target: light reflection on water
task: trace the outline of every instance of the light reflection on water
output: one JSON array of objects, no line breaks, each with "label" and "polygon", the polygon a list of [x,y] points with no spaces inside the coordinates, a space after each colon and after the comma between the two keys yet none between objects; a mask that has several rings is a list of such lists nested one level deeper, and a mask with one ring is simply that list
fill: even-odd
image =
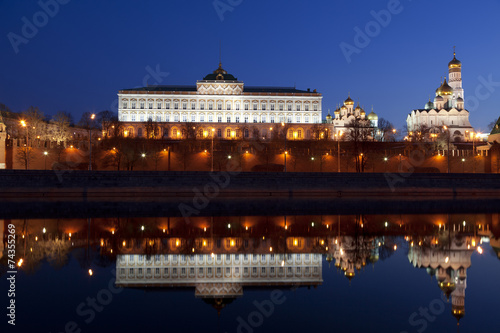
[{"label": "light reflection on water", "polygon": [[0,227],[4,237],[1,266],[3,288],[7,274],[6,233],[9,223],[16,226],[16,262],[23,261],[18,274],[17,311],[18,328],[63,332],[66,327],[88,331],[104,331],[108,328],[146,330],[166,321],[172,331],[192,332],[202,330],[229,332],[324,330],[418,332],[456,329],[459,318],[461,332],[473,331],[493,318],[494,306],[489,311],[485,303],[496,301],[500,295],[495,280],[499,273],[500,226],[498,214],[436,215],[363,215],[198,217],[187,223],[181,218],[126,218],[46,220],[4,220]]}]

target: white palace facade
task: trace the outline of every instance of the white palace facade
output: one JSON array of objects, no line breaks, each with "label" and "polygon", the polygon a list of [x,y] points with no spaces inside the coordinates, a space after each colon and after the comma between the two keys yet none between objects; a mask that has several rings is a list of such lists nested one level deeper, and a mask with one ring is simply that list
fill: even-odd
[{"label": "white palace facade", "polygon": [[445,130],[449,130],[451,141],[467,141],[473,134],[474,130],[469,121],[469,113],[464,106],[464,91],[462,85],[462,77],[461,73],[462,63],[456,57],[454,52],[454,58],[448,63],[449,75],[449,84],[445,77],[439,88],[436,91],[434,101],[429,100],[423,109],[417,109],[412,111],[407,117],[407,123],[408,133],[428,130],[432,133],[439,133]]},{"label": "white palace facade", "polygon": [[209,136],[214,132],[214,136],[223,139],[233,139],[238,136],[250,138],[257,134],[262,137],[268,137],[270,129],[274,124],[287,124],[287,136],[296,139],[306,139],[312,135],[310,129],[315,125],[322,124],[322,95],[316,91],[277,87],[246,87],[244,83],[225,71],[220,63],[217,69],[192,86],[150,86],[119,91],[119,120],[124,123],[124,136],[145,137],[145,123],[149,120],[159,124],[162,138],[183,139],[183,125],[188,124],[197,124],[196,135]]}]

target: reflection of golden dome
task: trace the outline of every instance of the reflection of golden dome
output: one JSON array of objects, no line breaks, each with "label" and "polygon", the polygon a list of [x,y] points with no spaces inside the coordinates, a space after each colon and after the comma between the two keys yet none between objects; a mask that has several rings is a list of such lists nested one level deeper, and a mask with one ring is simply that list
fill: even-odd
[{"label": "reflection of golden dome", "polygon": [[446,296],[448,300],[451,294],[455,289],[455,283],[451,282],[441,282],[439,285],[440,288]]},{"label": "reflection of golden dome", "polygon": [[457,324],[459,323],[460,319],[464,317],[465,313],[465,308],[462,306],[453,306],[452,309],[452,314],[457,320]]},{"label": "reflection of golden dome", "polygon": [[453,93],[453,88],[450,86],[448,84],[445,77],[443,84],[436,90],[436,95],[439,96],[448,95],[452,95]]}]

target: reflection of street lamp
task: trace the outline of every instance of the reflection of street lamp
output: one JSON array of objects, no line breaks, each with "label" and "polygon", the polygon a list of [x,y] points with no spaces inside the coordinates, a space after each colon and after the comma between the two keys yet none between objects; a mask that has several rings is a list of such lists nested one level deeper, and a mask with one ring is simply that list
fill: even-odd
[{"label": "reflection of street lamp", "polygon": [[387,167],[388,157],[384,157],[385,171],[386,173],[387,171]]},{"label": "reflection of street lamp", "polygon": [[48,153],[47,151],[44,151],[43,155],[44,153],[44,165],[45,165],[44,169],[46,170],[46,160]]},{"label": "reflection of street lamp", "polygon": [[465,158],[462,158],[463,172],[464,174],[465,172],[465,160],[466,162]]},{"label": "reflection of street lamp", "polygon": [[91,123],[90,121],[89,128],[89,166],[89,171],[92,171],[92,127],[93,121],[95,118],[95,114],[92,114],[90,117]]}]

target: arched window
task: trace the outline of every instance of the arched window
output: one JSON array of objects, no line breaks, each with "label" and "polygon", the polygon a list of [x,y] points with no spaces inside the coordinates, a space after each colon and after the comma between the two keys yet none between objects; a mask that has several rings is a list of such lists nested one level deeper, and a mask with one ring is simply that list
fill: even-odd
[{"label": "arched window", "polygon": [[244,130],[244,137],[247,138],[249,137],[249,131],[246,127]]},{"label": "arched window", "polygon": [[221,138],[222,137],[222,133],[221,129],[217,129],[217,137]]},{"label": "arched window", "polygon": [[141,138],[142,136],[142,129],[140,126],[138,129],[138,137]]}]

